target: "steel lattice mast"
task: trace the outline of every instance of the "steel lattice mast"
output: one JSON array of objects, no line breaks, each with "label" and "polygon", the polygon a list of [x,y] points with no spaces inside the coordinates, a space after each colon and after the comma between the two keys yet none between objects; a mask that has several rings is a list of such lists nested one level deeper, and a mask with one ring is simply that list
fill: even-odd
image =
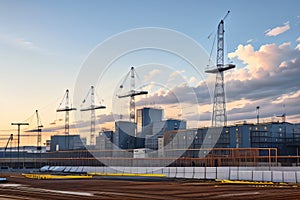
[{"label": "steel lattice mast", "polygon": [[[129,103],[130,109],[129,107],[130,113],[130,117],[129,117],[131,122],[135,122],[135,96],[148,94],[148,91],[136,91],[135,88],[135,73],[134,67],[131,67],[130,72],[130,91],[127,93],[122,95],[118,95],[118,98],[121,98],[130,97],[130,105]],[[127,74],[126,78],[124,79],[124,83],[125,82],[129,74]],[[119,87],[122,88],[123,88],[123,84]]]},{"label": "steel lattice mast", "polygon": [[217,60],[216,58],[217,63],[215,64],[217,64],[216,68],[204,71],[207,73],[211,73],[216,74],[216,79],[214,91],[213,107],[212,122],[212,126],[215,127],[219,127],[226,126],[227,124],[226,103],[225,99],[224,78],[224,71],[229,70],[236,67],[232,64],[224,65],[224,21],[227,16],[228,16],[229,12],[228,10],[228,12],[224,18],[220,21],[218,25],[217,38]]},{"label": "steel lattice mast", "polygon": [[[95,131],[96,119],[96,115],[95,110],[98,109],[105,109],[106,107],[107,106],[99,105],[100,106],[95,105],[95,99],[94,94],[95,94],[94,90],[94,86],[91,86],[90,90],[87,95],[88,97],[89,93],[91,98],[91,103],[90,107],[84,108],[79,111],[91,111],[91,119],[90,136],[90,145],[95,145]],[[82,103],[85,103],[86,101],[87,96],[83,101]]]},{"label": "steel lattice mast", "polygon": [[41,134],[43,126],[41,123],[41,119],[38,113],[38,110],[36,110],[37,124],[37,130],[38,134],[37,139],[37,151],[41,152],[42,150],[42,138]]},{"label": "steel lattice mast", "polygon": [[[69,137],[68,139],[69,133],[69,112],[77,109],[75,108],[71,108],[73,107],[69,105],[69,90],[67,89],[64,97],[61,103],[60,102],[59,108],[55,111],[60,112],[65,112],[65,133],[66,139],[65,141],[67,149],[69,149]],[[64,108],[60,108],[64,100],[65,102],[65,106]]]}]

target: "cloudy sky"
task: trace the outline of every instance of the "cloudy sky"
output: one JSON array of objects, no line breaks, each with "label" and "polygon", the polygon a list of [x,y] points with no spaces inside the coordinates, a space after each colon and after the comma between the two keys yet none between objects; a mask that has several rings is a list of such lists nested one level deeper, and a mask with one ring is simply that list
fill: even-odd
[{"label": "cloudy sky", "polygon": [[[147,1],[129,0],[96,1],[90,0],[30,1],[0,0],[0,88],[1,96],[0,135],[4,138],[14,131],[11,122],[27,121],[31,124],[29,128],[34,128],[36,121],[34,117],[35,109],[39,110],[44,125],[49,131],[62,132],[64,114],[55,113],[66,89],[70,88],[71,100],[78,76],[84,64],[97,46],[113,36],[125,31],[146,27],[158,27],[173,30],[185,35],[203,47],[207,57],[212,53],[211,61],[215,60],[215,45],[213,49],[213,40],[219,20],[230,10],[230,14],[225,21],[225,62],[235,63],[237,68],[225,74],[228,118],[229,123],[246,120],[253,123],[256,117],[255,108],[260,105],[260,115],[266,121],[277,115],[286,114],[289,122],[300,122],[300,110],[299,106],[300,92],[300,13],[299,9],[300,3],[290,0],[284,2],[271,0],[259,1],[191,1],[152,0]],[[97,111],[99,127],[110,127],[109,121],[128,114],[128,99],[118,99],[114,97],[119,91],[119,87],[131,65],[137,66],[137,72],[140,73],[137,85],[142,89],[147,89],[150,93],[145,97],[137,98],[137,106],[152,106],[164,108],[166,118],[182,118],[187,120],[189,127],[209,125],[212,107],[210,94],[215,77],[205,75],[203,67],[196,66],[200,74],[196,75],[193,66],[185,60],[164,52],[146,50],[125,56],[113,63],[112,68],[104,78],[96,83],[97,102],[107,105],[107,110]],[[213,65],[209,61],[203,58],[203,65]],[[78,116],[71,119],[75,121],[85,121]],[[77,109],[85,105],[76,104]],[[82,100],[88,91],[82,93]],[[114,49],[120,48],[117,44]]]}]

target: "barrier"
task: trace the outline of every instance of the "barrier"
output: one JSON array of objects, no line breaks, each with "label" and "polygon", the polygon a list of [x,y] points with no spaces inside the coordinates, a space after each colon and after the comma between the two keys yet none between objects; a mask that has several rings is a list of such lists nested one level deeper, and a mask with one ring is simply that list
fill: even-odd
[{"label": "barrier", "polygon": [[226,180],[230,179],[230,168],[228,167],[218,167],[217,170],[217,179],[220,180]]},{"label": "barrier", "polygon": [[205,174],[205,168],[203,167],[195,167],[194,170],[194,179],[205,179],[206,175]]},{"label": "barrier", "polygon": [[296,173],[296,179],[297,183],[300,183],[300,172],[298,170]]},{"label": "barrier", "polygon": [[263,181],[263,171],[253,171],[253,179],[251,180],[261,182]]},{"label": "barrier", "polygon": [[192,179],[194,176],[194,167],[185,167],[184,169],[185,175],[184,173],[184,178]]},{"label": "barrier", "polygon": [[288,183],[294,183],[298,182],[296,180],[296,173],[293,171],[284,171],[283,174],[283,182]]},{"label": "barrier", "polygon": [[168,170],[165,170],[165,172],[162,170],[165,168],[158,168],[152,167],[148,167],[146,173],[159,174],[163,174],[168,175]]},{"label": "barrier", "polygon": [[230,170],[230,176],[229,180],[239,180],[238,173],[238,171],[234,170]]},{"label": "barrier", "polygon": [[166,175],[168,177],[170,177],[170,169],[168,167],[164,167],[162,170],[162,173]]},{"label": "barrier", "polygon": [[238,180],[246,181],[250,181],[248,180],[252,181],[253,179],[253,171],[238,171]]},{"label": "barrier", "polygon": [[282,171],[273,171],[272,177],[273,175],[272,180],[274,182],[283,182],[283,175]]},{"label": "barrier", "polygon": [[117,173],[117,170],[111,167],[106,167],[105,170],[106,168],[105,173]]},{"label": "barrier", "polygon": [[266,182],[271,182],[272,180],[272,171],[263,171],[263,181]]},{"label": "barrier", "polygon": [[52,172],[79,173],[84,172],[88,173],[111,174],[132,174],[157,175],[163,175],[170,178],[202,179],[212,180],[216,179],[221,180],[242,181],[271,182],[282,183],[280,182],[291,183],[300,183],[300,167],[282,167],[274,168],[276,167],[269,168],[272,170],[266,170],[266,167],[198,167],[166,167],[162,168],[156,167],[111,167],[103,166],[99,167],[85,166],[45,166],[40,169],[41,172]]},{"label": "barrier", "polygon": [[[90,172],[94,172],[94,167],[88,166],[84,166],[83,168],[83,172],[90,173]],[[67,166],[64,171],[68,168]]]},{"label": "barrier", "polygon": [[177,167],[169,167],[169,177],[174,178],[176,177],[177,169]]},{"label": "barrier", "polygon": [[176,167],[176,178],[185,178],[185,168],[183,167]]},{"label": "barrier", "polygon": [[204,178],[212,180],[217,178],[216,175],[216,167],[206,167],[206,177]]}]

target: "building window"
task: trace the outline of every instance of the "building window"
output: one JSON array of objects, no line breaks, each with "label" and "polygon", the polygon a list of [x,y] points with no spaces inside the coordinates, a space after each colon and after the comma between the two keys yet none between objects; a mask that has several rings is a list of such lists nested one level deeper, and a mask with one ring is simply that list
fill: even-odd
[{"label": "building window", "polygon": [[264,130],[267,130],[267,126],[266,127],[265,125]]}]

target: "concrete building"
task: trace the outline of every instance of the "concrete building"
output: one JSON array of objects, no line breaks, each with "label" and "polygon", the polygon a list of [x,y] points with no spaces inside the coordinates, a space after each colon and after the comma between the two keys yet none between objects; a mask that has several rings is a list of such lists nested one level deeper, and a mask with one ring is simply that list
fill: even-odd
[{"label": "concrete building", "polygon": [[182,120],[174,119],[168,119],[168,120],[157,122],[153,124],[152,135],[147,135],[145,139],[145,148],[150,149],[157,150],[159,145],[158,142],[160,140],[158,139],[163,137],[165,132],[172,131],[172,130],[176,132],[177,130],[181,130],[186,129],[186,121]]},{"label": "concrete building", "polygon": [[[293,124],[285,122],[281,123],[277,122],[269,122],[271,123],[251,124],[244,123],[233,126],[224,127],[221,131],[216,131],[212,128],[186,129],[188,130],[173,131],[165,132],[164,139],[165,149],[186,149],[215,148],[277,148],[278,152],[278,155],[286,156],[293,155],[299,155],[300,143],[300,124]],[[196,150],[194,154],[197,154]]]},{"label": "concrete building", "polygon": [[51,152],[55,151],[59,151],[76,150],[81,150],[85,149],[85,145],[80,138],[80,135],[53,135],[55,136],[51,136],[50,149]]},{"label": "concrete building", "polygon": [[115,133],[113,138],[113,142],[116,146],[117,147],[121,149],[135,149],[137,145],[136,144],[136,136],[135,138],[136,132],[136,124],[132,122],[124,121],[117,121],[119,122],[115,122]]},{"label": "concrete building", "polygon": [[112,150],[113,148],[113,144],[114,132],[110,130],[108,130],[100,132],[98,136],[96,138],[96,145],[95,149],[98,150]]},{"label": "concrete building", "polygon": [[141,109],[138,109],[137,112],[137,131],[141,136],[139,137],[144,137],[147,135],[153,135],[153,126],[154,124],[162,121],[163,115],[163,109],[145,107]]}]

